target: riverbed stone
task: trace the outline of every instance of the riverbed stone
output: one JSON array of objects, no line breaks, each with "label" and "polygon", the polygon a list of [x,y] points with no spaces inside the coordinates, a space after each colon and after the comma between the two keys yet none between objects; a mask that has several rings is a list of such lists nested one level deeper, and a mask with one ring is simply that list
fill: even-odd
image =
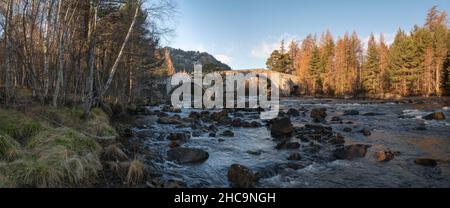
[{"label": "riverbed stone", "polygon": [[271,135],[276,138],[283,137],[287,137],[291,136],[294,130],[293,126],[290,119],[288,118],[277,118],[271,121]]},{"label": "riverbed stone", "polygon": [[436,120],[441,121],[446,119],[445,114],[442,112],[435,112],[433,113],[423,117],[423,119],[428,120]]},{"label": "riverbed stone", "polygon": [[363,129],[359,132],[365,136],[371,136],[371,134],[372,134],[370,130],[366,128]]},{"label": "riverbed stone", "polygon": [[429,167],[433,167],[437,166],[437,161],[435,159],[425,158],[418,158],[414,160],[414,163],[418,165]]},{"label": "riverbed stone", "polygon": [[396,154],[397,153],[395,153],[391,151],[379,151],[375,153],[374,152],[374,157],[376,161],[381,162],[387,162],[393,160]]},{"label": "riverbed stone", "polygon": [[291,155],[287,158],[287,160],[294,161],[298,161],[302,159],[300,154],[299,153],[295,153]]},{"label": "riverbed stone", "polygon": [[236,188],[254,188],[258,180],[257,174],[247,167],[237,164],[233,164],[228,170],[228,179],[231,185],[231,187]]},{"label": "riverbed stone", "polygon": [[357,144],[353,145],[350,145],[338,148],[334,151],[333,155],[334,155],[336,159],[344,160],[352,160],[356,158],[361,158],[366,156],[368,148],[370,148],[371,147],[369,145]]},{"label": "riverbed stone", "polygon": [[234,137],[235,136],[234,132],[230,130],[227,130],[223,132],[222,135],[222,136],[227,137]]},{"label": "riverbed stone", "polygon": [[175,161],[181,163],[201,163],[205,161],[209,158],[209,153],[201,149],[193,148],[186,148],[178,147],[180,148],[175,148],[170,150],[167,152],[168,160],[171,161]]},{"label": "riverbed stone", "polygon": [[344,116],[353,116],[360,115],[360,112],[357,110],[347,110],[345,111],[344,112]]},{"label": "riverbed stone", "polygon": [[295,109],[289,109],[287,113],[289,115],[293,117],[299,117],[301,115],[299,110]]},{"label": "riverbed stone", "polygon": [[317,123],[324,122],[327,116],[327,109],[325,108],[314,108],[316,109],[312,109],[310,116],[313,120],[313,121]]},{"label": "riverbed stone", "polygon": [[186,132],[176,132],[172,133],[169,133],[169,135],[167,137],[168,140],[173,141],[185,141],[191,138],[191,134]]},{"label": "riverbed stone", "polygon": [[299,149],[301,145],[299,144],[301,143],[295,142],[280,142],[282,143],[278,143],[276,147],[277,150],[288,149]]}]

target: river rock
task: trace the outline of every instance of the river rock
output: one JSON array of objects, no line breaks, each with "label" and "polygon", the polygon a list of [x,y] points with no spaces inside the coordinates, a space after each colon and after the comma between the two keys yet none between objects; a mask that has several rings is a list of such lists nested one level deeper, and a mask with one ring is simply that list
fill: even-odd
[{"label": "river rock", "polygon": [[228,117],[228,112],[224,110],[222,111],[213,113],[210,115],[211,119],[217,122],[219,122],[223,120]]},{"label": "river rock", "polygon": [[302,159],[300,154],[299,153],[295,153],[291,155],[286,159],[292,161],[297,161]]},{"label": "river rock", "polygon": [[178,125],[182,124],[182,123],[181,119],[177,116],[173,116],[175,117],[160,117],[157,121],[157,123],[165,125]]},{"label": "river rock", "polygon": [[374,159],[375,157],[376,161],[381,162],[387,162],[393,160],[396,155],[397,154],[391,151],[379,151],[374,154]]},{"label": "river rock", "polygon": [[444,113],[442,112],[437,112],[433,113],[429,115],[423,117],[423,119],[428,120],[439,120],[437,121],[445,120],[446,118]]},{"label": "river rock", "polygon": [[201,163],[205,161],[209,158],[209,153],[203,150],[194,148],[183,148],[179,147],[181,148],[176,148],[172,149],[167,152],[168,160],[171,161],[175,161],[181,163]]},{"label": "river rock", "polygon": [[176,141],[171,141],[168,146],[170,147],[168,148],[172,148],[171,149],[180,147],[180,144]]},{"label": "river rock", "polygon": [[288,149],[299,149],[301,145],[299,144],[301,143],[295,142],[282,142],[278,144],[277,144],[276,148],[277,150]]},{"label": "river rock", "polygon": [[343,129],[343,131],[349,133],[353,131],[353,129],[349,127],[347,127]]},{"label": "river rock", "polygon": [[361,133],[365,136],[371,136],[372,133],[369,131],[371,130],[369,130],[365,128],[366,129],[363,129],[359,132]]},{"label": "river rock", "polygon": [[271,121],[271,135],[276,138],[283,137],[287,137],[291,136],[294,130],[293,126],[290,119],[288,118],[278,118]]},{"label": "river rock", "polygon": [[167,137],[168,140],[173,141],[185,141],[191,138],[191,137],[190,133],[176,132],[174,133],[170,133]]},{"label": "river rock", "polygon": [[335,150],[333,154],[334,155],[336,159],[341,159],[341,160],[345,159],[347,160],[351,160],[355,158],[360,158],[365,157],[368,148],[371,146],[359,144],[354,144],[356,145],[351,145],[342,147]]},{"label": "river rock", "polygon": [[313,121],[318,123],[323,122],[324,122],[327,116],[327,112],[326,114],[327,109],[325,108],[315,108],[317,109],[312,109],[310,116],[313,120]]},{"label": "river rock", "polygon": [[295,117],[299,117],[300,115],[300,111],[296,109],[289,109],[287,113],[289,115]]},{"label": "river rock", "polygon": [[360,112],[356,110],[347,110],[345,111],[344,112],[344,116],[349,116],[360,115]]},{"label": "river rock", "polygon": [[437,165],[437,161],[433,159],[425,158],[418,158],[414,160],[415,164],[423,166],[432,167],[438,166]]},{"label": "river rock", "polygon": [[237,128],[242,127],[242,120],[240,119],[234,119],[232,123],[232,126]]},{"label": "river rock", "polygon": [[223,132],[222,135],[222,136],[227,137],[234,137],[235,134],[233,134],[235,133],[230,130],[227,130]]},{"label": "river rock", "polygon": [[189,118],[193,120],[197,120],[201,118],[201,114],[197,112],[192,112],[189,114]]},{"label": "river rock", "polygon": [[229,168],[228,173],[228,179],[230,183],[233,188],[254,188],[258,180],[257,174],[255,173],[250,169],[244,166],[238,164],[234,164]]}]

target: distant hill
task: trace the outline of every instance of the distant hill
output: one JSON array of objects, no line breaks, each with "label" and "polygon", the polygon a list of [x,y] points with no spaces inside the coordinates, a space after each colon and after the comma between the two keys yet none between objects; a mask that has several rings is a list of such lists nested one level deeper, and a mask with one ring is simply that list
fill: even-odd
[{"label": "distant hill", "polygon": [[184,51],[184,50],[167,47],[172,62],[176,72],[185,71],[189,73],[193,72],[194,68],[194,63],[201,63],[203,66],[203,71],[206,72],[219,71],[228,70],[232,70],[229,66],[219,61],[212,55],[205,52],[191,51]]}]

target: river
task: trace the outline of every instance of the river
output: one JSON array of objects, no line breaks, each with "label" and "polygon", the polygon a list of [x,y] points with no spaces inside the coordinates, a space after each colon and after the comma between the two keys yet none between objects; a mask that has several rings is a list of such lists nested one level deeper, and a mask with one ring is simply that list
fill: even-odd
[{"label": "river", "polygon": [[[141,135],[138,139],[142,140],[145,146],[157,158],[146,162],[158,172],[164,180],[180,181],[188,187],[230,187],[227,177],[228,168],[233,164],[241,164],[264,174],[257,184],[257,187],[280,188],[303,188],[388,187],[450,187],[450,108],[447,100],[434,99],[415,101],[372,101],[325,99],[306,99],[288,98],[281,102],[282,110],[301,109],[302,115],[290,118],[295,127],[301,127],[311,122],[309,112],[315,108],[326,108],[328,116],[324,125],[331,126],[334,131],[344,136],[346,145],[357,144],[371,145],[365,157],[351,160],[333,160],[324,146],[315,151],[311,151],[311,142],[306,142],[296,138],[291,139],[301,143],[301,148],[292,150],[276,150],[276,142],[271,136],[270,130],[265,126],[254,128],[239,128],[217,125],[218,131],[230,130],[234,132],[234,137],[224,137],[219,135],[212,137],[207,133],[195,133],[190,126],[163,125],[156,123],[157,116],[147,116],[141,121],[146,124],[134,130]],[[203,149],[209,153],[209,158],[201,164],[181,164],[166,160],[169,142],[165,137],[170,132],[190,132],[193,137],[181,145],[185,147]],[[401,153],[389,162],[378,162],[373,158],[374,153],[383,150],[391,150]],[[303,168],[278,168],[282,165],[290,162],[285,159],[294,153],[300,153]],[[265,122],[259,120],[259,112],[240,111],[229,115],[247,121]],[[437,167],[424,167],[414,163],[414,158],[431,158],[438,161]],[[433,112],[444,112],[447,118],[443,121],[425,120],[421,118]],[[177,115],[186,119],[193,110],[183,109],[177,113],[169,113],[169,116]],[[361,115],[342,115],[345,110],[356,110]],[[360,133],[362,129],[369,129],[372,135],[366,136]],[[160,106],[149,107],[150,112],[161,110]],[[338,117],[343,121],[337,122],[331,121],[333,117]]]}]

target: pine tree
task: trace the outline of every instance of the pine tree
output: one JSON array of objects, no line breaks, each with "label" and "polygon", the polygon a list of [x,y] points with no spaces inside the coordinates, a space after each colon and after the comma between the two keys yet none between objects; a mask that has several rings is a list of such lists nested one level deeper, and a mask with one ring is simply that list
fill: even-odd
[{"label": "pine tree", "polygon": [[322,88],[322,83],[321,76],[323,72],[323,69],[321,65],[321,60],[319,48],[315,46],[313,49],[311,59],[309,65],[309,71],[310,79],[312,84],[310,93],[315,95],[316,94],[321,92]]},{"label": "pine tree", "polygon": [[416,89],[417,82],[419,79],[419,64],[417,58],[417,47],[415,43],[411,37],[406,34],[401,30],[399,30],[390,51],[390,78],[392,85],[393,91],[398,94],[403,96],[407,96],[416,94],[417,93],[413,90]]},{"label": "pine tree", "polygon": [[363,74],[363,88],[367,93],[372,94],[376,94],[380,92],[380,72],[381,74],[380,65],[380,58],[379,51],[375,38],[373,34],[371,34],[368,44],[367,55],[366,61],[364,65]]}]

